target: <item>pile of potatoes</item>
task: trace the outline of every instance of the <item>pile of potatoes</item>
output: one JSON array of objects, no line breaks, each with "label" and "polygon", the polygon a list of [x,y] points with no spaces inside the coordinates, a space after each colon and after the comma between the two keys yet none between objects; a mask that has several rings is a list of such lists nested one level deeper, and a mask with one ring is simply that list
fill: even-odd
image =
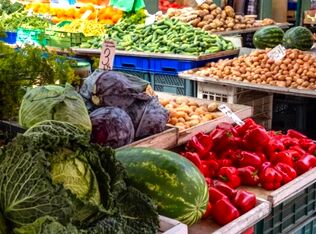
[{"label": "pile of potatoes", "polygon": [[187,129],[205,122],[212,120],[221,116],[224,114],[218,110],[218,102],[211,102],[207,104],[200,105],[196,102],[184,97],[177,97],[172,99],[164,98],[159,99],[160,103],[169,111],[169,119],[168,124],[178,127],[181,130]]},{"label": "pile of potatoes", "polygon": [[264,50],[257,50],[248,55],[241,56],[233,59],[220,60],[217,62],[210,63],[205,67],[185,72],[188,74],[194,74],[199,76],[224,79],[239,81],[250,83],[275,85],[276,86],[301,89],[309,89],[316,90],[316,59],[312,54],[308,54],[296,49],[287,49],[285,57],[279,61],[275,61],[269,58],[267,53],[272,49],[268,49]]},{"label": "pile of potatoes", "polygon": [[211,0],[207,0],[196,9],[190,8],[176,9],[170,8],[167,12],[167,16],[170,18],[175,18],[188,23],[195,27],[201,28],[206,31],[215,32],[237,30],[249,28],[270,25],[275,23],[272,19],[265,19],[260,22],[255,20],[256,16],[246,15],[247,16],[236,15],[233,8],[227,5],[223,10],[219,7]]}]

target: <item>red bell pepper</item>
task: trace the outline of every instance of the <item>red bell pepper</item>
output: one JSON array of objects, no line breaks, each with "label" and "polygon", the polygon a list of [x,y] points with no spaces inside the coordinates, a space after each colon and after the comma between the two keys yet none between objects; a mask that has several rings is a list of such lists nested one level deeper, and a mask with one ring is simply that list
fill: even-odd
[{"label": "red bell pepper", "polygon": [[246,151],[241,151],[238,157],[238,163],[239,167],[254,166],[252,167],[258,168],[262,165],[263,161],[262,163],[260,156],[255,153],[248,152]]},{"label": "red bell pepper", "polygon": [[220,181],[216,180],[214,180],[214,187],[224,194],[230,199],[233,199],[235,196],[237,192],[237,190],[231,188],[231,187],[224,183]]},{"label": "red bell pepper", "polygon": [[225,183],[229,186],[234,189],[240,186],[241,181],[239,176],[238,171],[235,167],[221,167],[219,171],[218,176],[221,181]]},{"label": "red bell pepper", "polygon": [[281,141],[284,145],[286,149],[290,148],[292,146],[299,145],[299,140],[295,138],[292,138],[288,136],[284,136],[280,139]]},{"label": "red bell pepper", "polygon": [[248,118],[244,120],[244,125],[240,126],[237,125],[235,128],[236,132],[238,133],[239,137],[243,137],[245,135],[246,131],[247,131],[252,128],[255,128],[257,125],[253,119],[249,118]]},{"label": "red bell pepper", "polygon": [[297,174],[295,170],[290,166],[286,164],[282,163],[277,163],[274,168],[282,175],[282,184],[285,184],[291,181],[296,178]]},{"label": "red bell pepper", "polygon": [[241,214],[243,214],[254,208],[256,205],[256,198],[255,194],[241,190],[239,190],[236,195],[233,201],[234,206],[236,207]]},{"label": "red bell pepper", "polygon": [[270,158],[270,162],[274,165],[276,165],[278,163],[283,163],[288,165],[292,167],[293,167],[293,161],[296,159],[300,158],[300,156],[298,152],[293,150],[285,150],[283,151],[278,153],[274,153]]},{"label": "red bell pepper", "polygon": [[290,128],[287,132],[287,136],[292,137],[290,138],[303,139],[301,138],[307,139],[307,136],[295,130],[291,129]]},{"label": "red bell pepper", "polygon": [[261,152],[265,149],[269,142],[270,141],[270,137],[267,132],[264,128],[258,126],[258,127],[248,130],[245,135],[243,139],[244,141],[244,145],[246,149],[252,151],[257,152]]},{"label": "red bell pepper", "polygon": [[203,160],[217,160],[217,157],[214,152],[209,152],[204,158],[203,156]]},{"label": "red bell pepper", "polygon": [[236,207],[233,206],[229,200],[225,199],[221,199],[214,204],[212,210],[212,216],[215,222],[219,225],[221,225],[221,226],[231,222],[232,221],[240,216],[240,215]]},{"label": "red bell pepper", "polygon": [[277,152],[281,152],[285,150],[285,147],[283,143],[280,139],[273,137],[275,138],[271,138],[265,150],[265,151],[269,158],[272,157],[270,156]]},{"label": "red bell pepper", "polygon": [[227,122],[221,122],[223,123],[219,123],[216,127],[216,129],[229,130],[231,131],[234,136],[238,136],[238,134],[236,130],[232,124]]},{"label": "red bell pepper", "polygon": [[308,154],[310,154],[314,156],[316,156],[316,144],[314,144],[310,146],[308,150],[307,149]]},{"label": "red bell pepper", "polygon": [[238,168],[240,179],[241,177],[241,183],[242,185],[251,186],[255,186],[259,184],[259,179],[260,181],[258,174],[258,170],[255,168],[251,166],[247,166],[247,167]]},{"label": "red bell pepper", "polygon": [[202,217],[202,219],[206,219],[211,216],[212,208],[212,206],[210,202],[209,201],[207,207],[206,211]]},{"label": "red bell pepper", "polygon": [[202,172],[203,172],[203,170],[202,163],[198,154],[194,152],[184,152],[186,153],[181,153],[182,156],[186,158],[190,161]]},{"label": "red bell pepper", "polygon": [[214,187],[210,187],[208,191],[209,191],[209,201],[212,205],[216,203],[219,200],[224,199],[228,199],[228,197],[224,194]]},{"label": "red bell pepper", "polygon": [[306,151],[308,151],[309,148],[315,144],[313,140],[309,139],[302,138],[299,140],[299,144],[302,149]]},{"label": "red bell pepper", "polygon": [[211,134],[213,142],[213,146],[212,149],[215,153],[219,155],[229,149],[236,149],[240,146],[241,140],[239,137],[235,137],[232,132],[231,130],[215,129]]},{"label": "red bell pepper", "polygon": [[202,159],[207,156],[211,149],[213,144],[211,137],[207,134],[205,134],[201,132],[194,136],[187,142],[186,146],[186,150],[193,152],[196,152],[199,156]]},{"label": "red bell pepper", "polygon": [[292,146],[288,149],[296,151],[300,156],[303,156],[307,154],[305,150],[304,150],[298,145],[294,146]]},{"label": "red bell pepper", "polygon": [[282,180],[282,176],[277,170],[273,168],[270,162],[264,162],[259,172],[259,177],[261,186],[265,189],[268,190],[274,190],[280,187],[281,185]]},{"label": "red bell pepper", "polygon": [[316,157],[312,155],[307,154],[295,162],[294,163],[294,168],[296,171],[298,175],[300,175],[315,167],[316,165]]},{"label": "red bell pepper", "polygon": [[219,159],[221,160],[217,160],[219,167],[220,168],[225,167],[229,167],[233,166],[233,161],[229,159]]},{"label": "red bell pepper", "polygon": [[214,184],[214,183],[212,179],[210,178],[205,178],[205,180],[207,184],[208,188],[215,185]]},{"label": "red bell pepper", "polygon": [[206,177],[212,178],[213,177],[216,175],[219,169],[219,164],[216,160],[212,159],[210,160],[203,160],[201,161],[203,169],[203,175]]},{"label": "red bell pepper", "polygon": [[256,153],[260,158],[262,162],[263,163],[267,161],[267,158],[265,154],[261,152],[256,152]]}]

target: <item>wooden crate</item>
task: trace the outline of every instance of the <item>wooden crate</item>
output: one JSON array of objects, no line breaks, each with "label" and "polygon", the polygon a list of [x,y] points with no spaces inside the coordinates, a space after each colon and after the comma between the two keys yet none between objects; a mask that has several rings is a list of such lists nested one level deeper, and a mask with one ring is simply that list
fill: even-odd
[{"label": "wooden crate", "polygon": [[158,233],[159,234],[188,234],[188,226],[176,220],[168,218],[163,216],[159,216],[160,223],[160,227]]},{"label": "wooden crate", "polygon": [[255,193],[257,198],[258,197],[264,199],[270,202],[273,208],[299,193],[306,188],[316,182],[316,168],[313,169],[303,174],[296,178],[292,181],[284,185],[278,189],[273,191],[268,191],[259,187],[241,187],[241,189],[246,189],[247,191]]},{"label": "wooden crate", "polygon": [[142,139],[131,143],[131,144],[122,147],[120,148],[133,147],[145,147],[163,149],[169,149],[173,148],[177,145],[178,139],[178,128],[172,127],[168,127],[165,131]]},{"label": "wooden crate", "polygon": [[243,232],[252,227],[257,223],[269,215],[271,208],[269,202],[257,198],[257,203],[256,207],[228,224],[222,227],[218,225],[213,221],[211,219],[205,220],[200,221],[199,223],[195,224],[189,228],[189,234],[211,234],[209,233],[217,234],[238,234]]},{"label": "wooden crate", "polygon": [[[206,132],[206,133],[210,132],[215,129],[218,124],[222,122],[228,122],[233,123],[233,122],[230,118],[226,116],[223,116],[212,120],[184,130],[180,130],[179,133],[177,145],[182,145],[184,144],[199,132]],[[253,112],[253,108],[248,106],[243,105],[231,104],[226,104],[227,106],[231,108],[234,113],[240,117],[238,118],[244,119],[252,116]],[[184,97],[186,98],[194,101],[201,105],[204,104],[208,104],[212,102],[213,101],[208,100],[189,97]],[[181,97],[174,94],[158,92],[156,92],[159,98],[164,98],[169,99],[167,98]]]}]

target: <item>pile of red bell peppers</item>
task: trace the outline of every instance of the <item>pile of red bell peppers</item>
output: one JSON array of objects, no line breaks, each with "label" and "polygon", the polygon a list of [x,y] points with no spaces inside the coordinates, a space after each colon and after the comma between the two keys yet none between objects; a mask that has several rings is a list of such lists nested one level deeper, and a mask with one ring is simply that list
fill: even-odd
[{"label": "pile of red bell peppers", "polygon": [[171,3],[170,1],[166,0],[159,0],[159,9],[162,11],[166,11],[170,8],[182,8],[185,7],[175,2]]},{"label": "pile of red bell peppers", "polygon": [[244,121],[245,124],[241,126],[234,126],[228,123],[221,123],[209,134],[199,133],[186,143],[186,151],[181,154],[195,164],[205,177],[209,187],[209,191],[210,201],[209,208],[205,216],[211,215],[218,224],[223,225],[231,221],[236,218],[241,214],[250,210],[255,206],[256,200],[253,194],[243,191],[238,191],[234,190],[241,185],[254,186],[260,186],[267,190],[274,190],[278,188],[311,169],[316,167],[316,144],[315,142],[299,132],[291,129],[285,134],[274,131],[269,131],[249,118]]}]

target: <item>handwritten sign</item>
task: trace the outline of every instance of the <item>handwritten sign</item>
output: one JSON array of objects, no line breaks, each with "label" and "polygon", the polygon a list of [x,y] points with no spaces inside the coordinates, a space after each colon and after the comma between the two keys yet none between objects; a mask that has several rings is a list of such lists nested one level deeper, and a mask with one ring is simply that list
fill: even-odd
[{"label": "handwritten sign", "polygon": [[267,53],[268,57],[273,60],[277,62],[283,59],[286,54],[286,49],[281,45],[277,45],[279,46],[274,47],[271,51]]},{"label": "handwritten sign", "polygon": [[154,15],[149,15],[145,20],[145,24],[146,26],[151,25],[155,22],[156,18],[156,16]]},{"label": "handwritten sign", "polygon": [[240,126],[244,125],[244,122],[234,113],[232,111],[229,107],[223,104],[218,107],[218,109],[233,120],[236,124]]},{"label": "handwritten sign", "polygon": [[106,40],[103,44],[101,54],[100,56],[99,69],[104,70],[112,70],[114,61],[116,46],[114,42],[109,40]]},{"label": "handwritten sign", "polygon": [[198,5],[202,5],[205,1],[206,3],[206,0],[195,0]]}]

